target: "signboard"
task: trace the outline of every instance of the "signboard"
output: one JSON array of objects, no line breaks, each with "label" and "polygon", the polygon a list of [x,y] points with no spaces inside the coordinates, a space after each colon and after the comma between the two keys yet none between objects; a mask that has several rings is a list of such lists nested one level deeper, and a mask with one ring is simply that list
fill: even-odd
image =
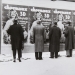
[{"label": "signboard", "polygon": [[66,21],[72,21],[72,11],[68,10],[57,9],[53,9],[53,20],[55,20],[59,21],[60,20],[68,22]]},{"label": "signboard", "polygon": [[[58,9],[54,9],[41,7],[27,6],[16,5],[10,4],[3,4],[2,9],[2,28],[4,29],[5,26],[8,20],[10,20],[11,17],[14,17],[18,19],[18,23],[22,26],[25,32],[24,33],[25,39],[25,43],[30,43],[30,39],[31,41],[30,37],[30,33],[29,32],[32,26],[33,22],[37,20],[38,19],[42,21],[42,25],[45,26],[46,34],[46,39],[49,43],[49,26],[54,24],[52,23],[55,21],[59,22],[60,20],[64,26],[65,24],[65,22],[70,21],[71,21],[73,25],[75,25],[75,21],[74,23],[75,17],[75,11],[71,12],[73,11],[68,10]],[[3,39],[4,41],[3,41],[6,45],[7,44],[9,43],[4,40],[6,40],[6,39],[3,34]],[[63,42],[62,40],[61,42]]]},{"label": "signboard", "polygon": [[66,22],[70,21],[71,23],[72,21],[72,11],[68,10],[57,9],[53,9],[52,13],[53,11],[53,21],[57,21],[57,24],[60,29],[61,29],[61,35],[62,33],[60,42],[63,43],[65,42],[65,38],[63,33],[65,26]]},{"label": "signboard", "polygon": [[36,7],[32,6],[34,7],[29,7],[30,11],[30,15],[29,13],[30,17],[30,30],[32,26],[34,21],[39,20],[43,21],[42,22],[42,25],[45,26],[46,34],[46,39],[50,40],[49,39],[49,34],[48,36],[49,32],[49,27],[52,21],[52,16],[51,9],[49,8],[37,7]]},{"label": "signboard", "polygon": [[[41,20],[43,25],[46,26],[50,25],[50,24],[52,21],[52,17],[51,13],[52,15],[51,10],[52,9],[48,8],[36,7],[29,7],[30,9],[30,23],[33,24],[31,23],[37,19],[37,18],[41,18],[39,19]],[[36,12],[37,12],[37,13],[36,14]]]},{"label": "signboard", "polygon": [[[6,4],[3,4],[2,13],[3,11],[2,16],[2,21],[5,22],[9,19],[10,19],[11,16],[16,15],[17,15],[19,22],[18,20],[19,24],[20,24],[24,26],[24,27],[27,27],[28,23],[28,6],[22,6],[16,5],[12,5],[8,4],[10,5]],[[11,14],[11,12],[12,8],[16,13],[12,12]],[[28,28],[26,28],[26,29],[27,29]]]},{"label": "signboard", "polygon": [[[18,19],[18,23],[22,26],[27,36],[28,28],[28,6],[15,5],[9,4],[3,4],[2,9],[2,23],[3,25],[2,26],[3,30],[8,20],[9,21],[12,17],[13,19],[13,17]],[[9,44],[8,43],[8,42],[4,36],[3,37],[4,44],[5,43]],[[27,40],[27,39],[26,38],[26,40]]]}]

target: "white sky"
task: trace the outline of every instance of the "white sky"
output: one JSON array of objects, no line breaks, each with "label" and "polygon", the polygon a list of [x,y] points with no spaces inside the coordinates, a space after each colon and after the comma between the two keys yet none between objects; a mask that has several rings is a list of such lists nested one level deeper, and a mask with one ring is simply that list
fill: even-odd
[{"label": "white sky", "polygon": [[12,4],[21,5],[34,6],[43,7],[52,8],[65,9],[71,10],[75,10],[75,2],[71,2],[63,1],[57,1],[43,0],[2,0],[2,3]]}]

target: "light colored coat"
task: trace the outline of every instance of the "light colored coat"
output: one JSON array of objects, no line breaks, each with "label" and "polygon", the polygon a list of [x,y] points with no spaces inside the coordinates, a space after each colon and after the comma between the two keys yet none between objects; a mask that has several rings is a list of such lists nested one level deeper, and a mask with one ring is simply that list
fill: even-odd
[{"label": "light colored coat", "polygon": [[33,40],[35,44],[35,52],[43,52],[44,50],[44,46],[45,34],[44,26],[40,25],[36,25],[33,29]]}]

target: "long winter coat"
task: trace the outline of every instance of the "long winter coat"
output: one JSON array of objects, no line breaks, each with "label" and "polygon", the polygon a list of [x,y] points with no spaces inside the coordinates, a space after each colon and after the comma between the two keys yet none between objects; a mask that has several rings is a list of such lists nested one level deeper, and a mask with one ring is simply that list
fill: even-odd
[{"label": "long winter coat", "polygon": [[60,44],[61,32],[60,28],[59,28],[55,26],[54,25],[51,29],[50,27],[49,40],[49,51],[52,52],[59,52],[60,46]]},{"label": "long winter coat", "polygon": [[46,37],[44,36],[46,36],[45,33],[44,26],[40,25],[36,25],[33,29],[33,41],[35,44],[35,52],[43,52],[44,50],[44,42]]},{"label": "long winter coat", "polygon": [[11,37],[11,40],[12,50],[17,50],[15,49],[21,50],[22,48],[22,42],[24,39],[23,30],[21,26],[22,25],[15,24],[11,26],[10,27],[7,32]]},{"label": "long winter coat", "polygon": [[65,28],[64,35],[65,33],[65,50],[75,49],[74,48],[74,28],[71,26],[67,26],[69,27]]}]

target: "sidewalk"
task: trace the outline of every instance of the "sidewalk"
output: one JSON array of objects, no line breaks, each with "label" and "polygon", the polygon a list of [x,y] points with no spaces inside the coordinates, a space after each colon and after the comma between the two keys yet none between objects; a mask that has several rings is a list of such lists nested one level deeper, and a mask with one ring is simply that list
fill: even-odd
[{"label": "sidewalk", "polygon": [[[0,62],[6,62],[14,60],[13,59],[13,58],[12,54],[0,54]],[[22,60],[35,59],[35,53],[22,53]],[[50,56],[50,52],[43,52],[43,53],[42,57],[45,58],[49,58]],[[61,55],[59,56],[62,57],[66,56],[66,51],[61,51],[57,54]],[[75,50],[73,50],[73,55],[75,55]],[[18,55],[15,56],[18,58]]]},{"label": "sidewalk", "polygon": [[5,55],[1,54],[0,57],[0,68],[1,66],[0,71],[0,75],[75,75],[75,51],[73,51],[73,57],[69,57],[69,58],[64,56],[66,56],[66,51],[62,51],[58,53],[60,54],[58,55],[62,56],[56,59],[54,58],[55,59],[48,58],[50,57],[50,53],[48,52],[44,52],[43,55],[43,60],[36,60],[35,58],[35,54],[33,53],[23,53],[22,58],[22,62],[19,62],[17,59],[15,63],[12,61],[12,57],[13,59],[12,55],[9,54]]}]

